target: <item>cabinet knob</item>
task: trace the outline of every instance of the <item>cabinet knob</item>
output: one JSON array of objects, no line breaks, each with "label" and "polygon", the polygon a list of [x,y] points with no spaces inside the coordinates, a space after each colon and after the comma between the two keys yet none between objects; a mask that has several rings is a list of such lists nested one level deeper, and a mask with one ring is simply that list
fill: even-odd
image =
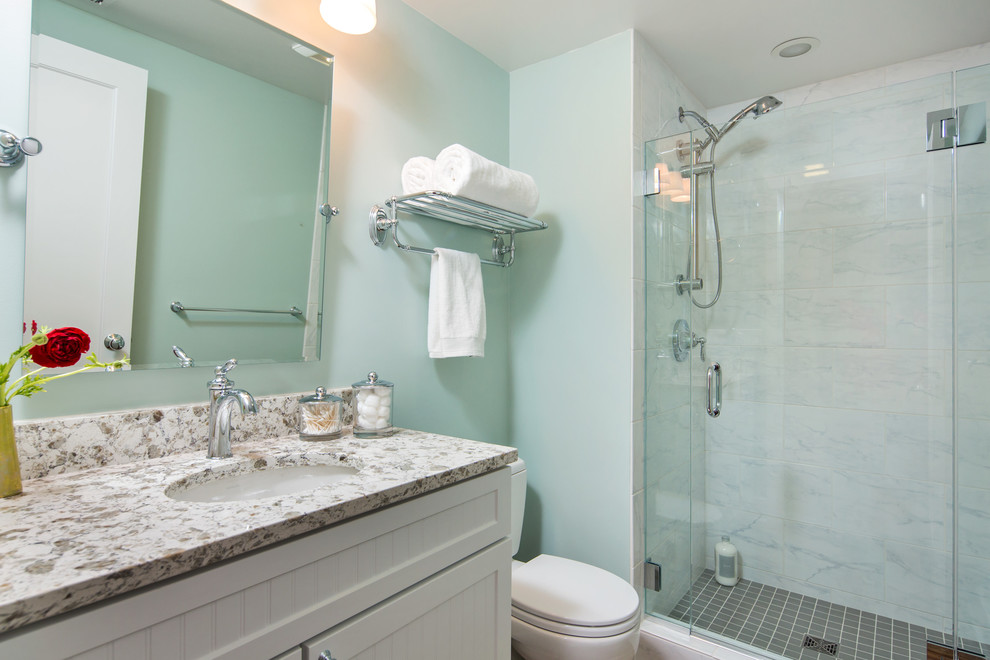
[{"label": "cabinet knob", "polygon": [[324,650],[319,656],[318,660],[335,660],[335,659],[332,655],[332,653],[328,650]]}]

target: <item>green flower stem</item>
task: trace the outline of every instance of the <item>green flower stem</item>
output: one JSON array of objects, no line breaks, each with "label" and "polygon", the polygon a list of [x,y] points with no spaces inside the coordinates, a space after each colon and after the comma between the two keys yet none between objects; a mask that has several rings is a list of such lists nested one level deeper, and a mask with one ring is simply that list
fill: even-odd
[{"label": "green flower stem", "polygon": [[14,383],[7,384],[8,376],[12,370],[14,365],[29,355],[29,350],[36,344],[30,343],[13,352],[9,360],[0,369],[0,406],[9,405],[12,398],[18,394],[18,391],[8,395],[7,392],[13,387]]},{"label": "green flower stem", "polygon": [[18,378],[10,383],[8,387],[13,389],[15,385],[19,382],[28,378],[44,370],[44,367],[39,367],[39,368],[31,372],[24,373]]},{"label": "green flower stem", "polygon": [[15,364],[29,354],[29,350],[35,345],[32,343],[21,347],[13,353],[7,362],[0,370],[0,383],[6,383],[7,379]]},{"label": "green flower stem", "polygon": [[7,383],[6,380],[14,364],[18,358],[24,358],[34,344],[28,344],[12,354],[10,361],[0,369],[0,406],[9,405],[12,398],[19,395],[29,397],[38,392],[47,391],[41,386],[51,381],[94,369],[112,367],[117,370],[130,361],[126,358],[110,363],[99,362],[95,353],[91,353],[86,360],[88,364],[81,368],[69,372],[47,377],[40,377],[36,375],[45,370],[44,367],[23,374],[13,382]]}]

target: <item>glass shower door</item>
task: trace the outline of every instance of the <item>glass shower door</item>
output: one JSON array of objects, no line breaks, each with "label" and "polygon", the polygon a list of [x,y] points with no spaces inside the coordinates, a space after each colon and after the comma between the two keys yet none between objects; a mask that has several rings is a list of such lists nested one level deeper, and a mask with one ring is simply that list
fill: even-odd
[{"label": "glass shower door", "polygon": [[[990,144],[984,143],[956,148],[956,325],[955,339],[956,405],[956,490],[957,512],[956,541],[956,617],[960,648],[990,655],[990,406],[987,401],[990,390],[990,178]],[[990,103],[990,65],[956,72],[956,106],[978,103]]]}]

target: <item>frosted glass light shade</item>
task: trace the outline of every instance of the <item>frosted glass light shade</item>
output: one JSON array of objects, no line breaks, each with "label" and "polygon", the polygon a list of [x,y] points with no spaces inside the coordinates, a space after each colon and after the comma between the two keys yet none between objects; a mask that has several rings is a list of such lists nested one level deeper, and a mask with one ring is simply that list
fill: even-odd
[{"label": "frosted glass light shade", "polygon": [[369,32],[376,26],[377,18],[375,0],[322,0],[320,6],[320,14],[324,21],[336,30],[350,34],[364,34]]}]

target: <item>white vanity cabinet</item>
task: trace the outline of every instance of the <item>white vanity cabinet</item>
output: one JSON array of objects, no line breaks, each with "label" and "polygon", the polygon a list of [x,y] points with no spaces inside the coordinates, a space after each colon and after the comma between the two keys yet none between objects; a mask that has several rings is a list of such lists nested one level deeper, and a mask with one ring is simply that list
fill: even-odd
[{"label": "white vanity cabinet", "polygon": [[0,658],[173,659],[212,658],[317,660],[325,650],[336,660],[388,657],[509,660],[510,654],[509,468],[503,468],[421,496],[309,534],[136,592],[0,635]]}]

